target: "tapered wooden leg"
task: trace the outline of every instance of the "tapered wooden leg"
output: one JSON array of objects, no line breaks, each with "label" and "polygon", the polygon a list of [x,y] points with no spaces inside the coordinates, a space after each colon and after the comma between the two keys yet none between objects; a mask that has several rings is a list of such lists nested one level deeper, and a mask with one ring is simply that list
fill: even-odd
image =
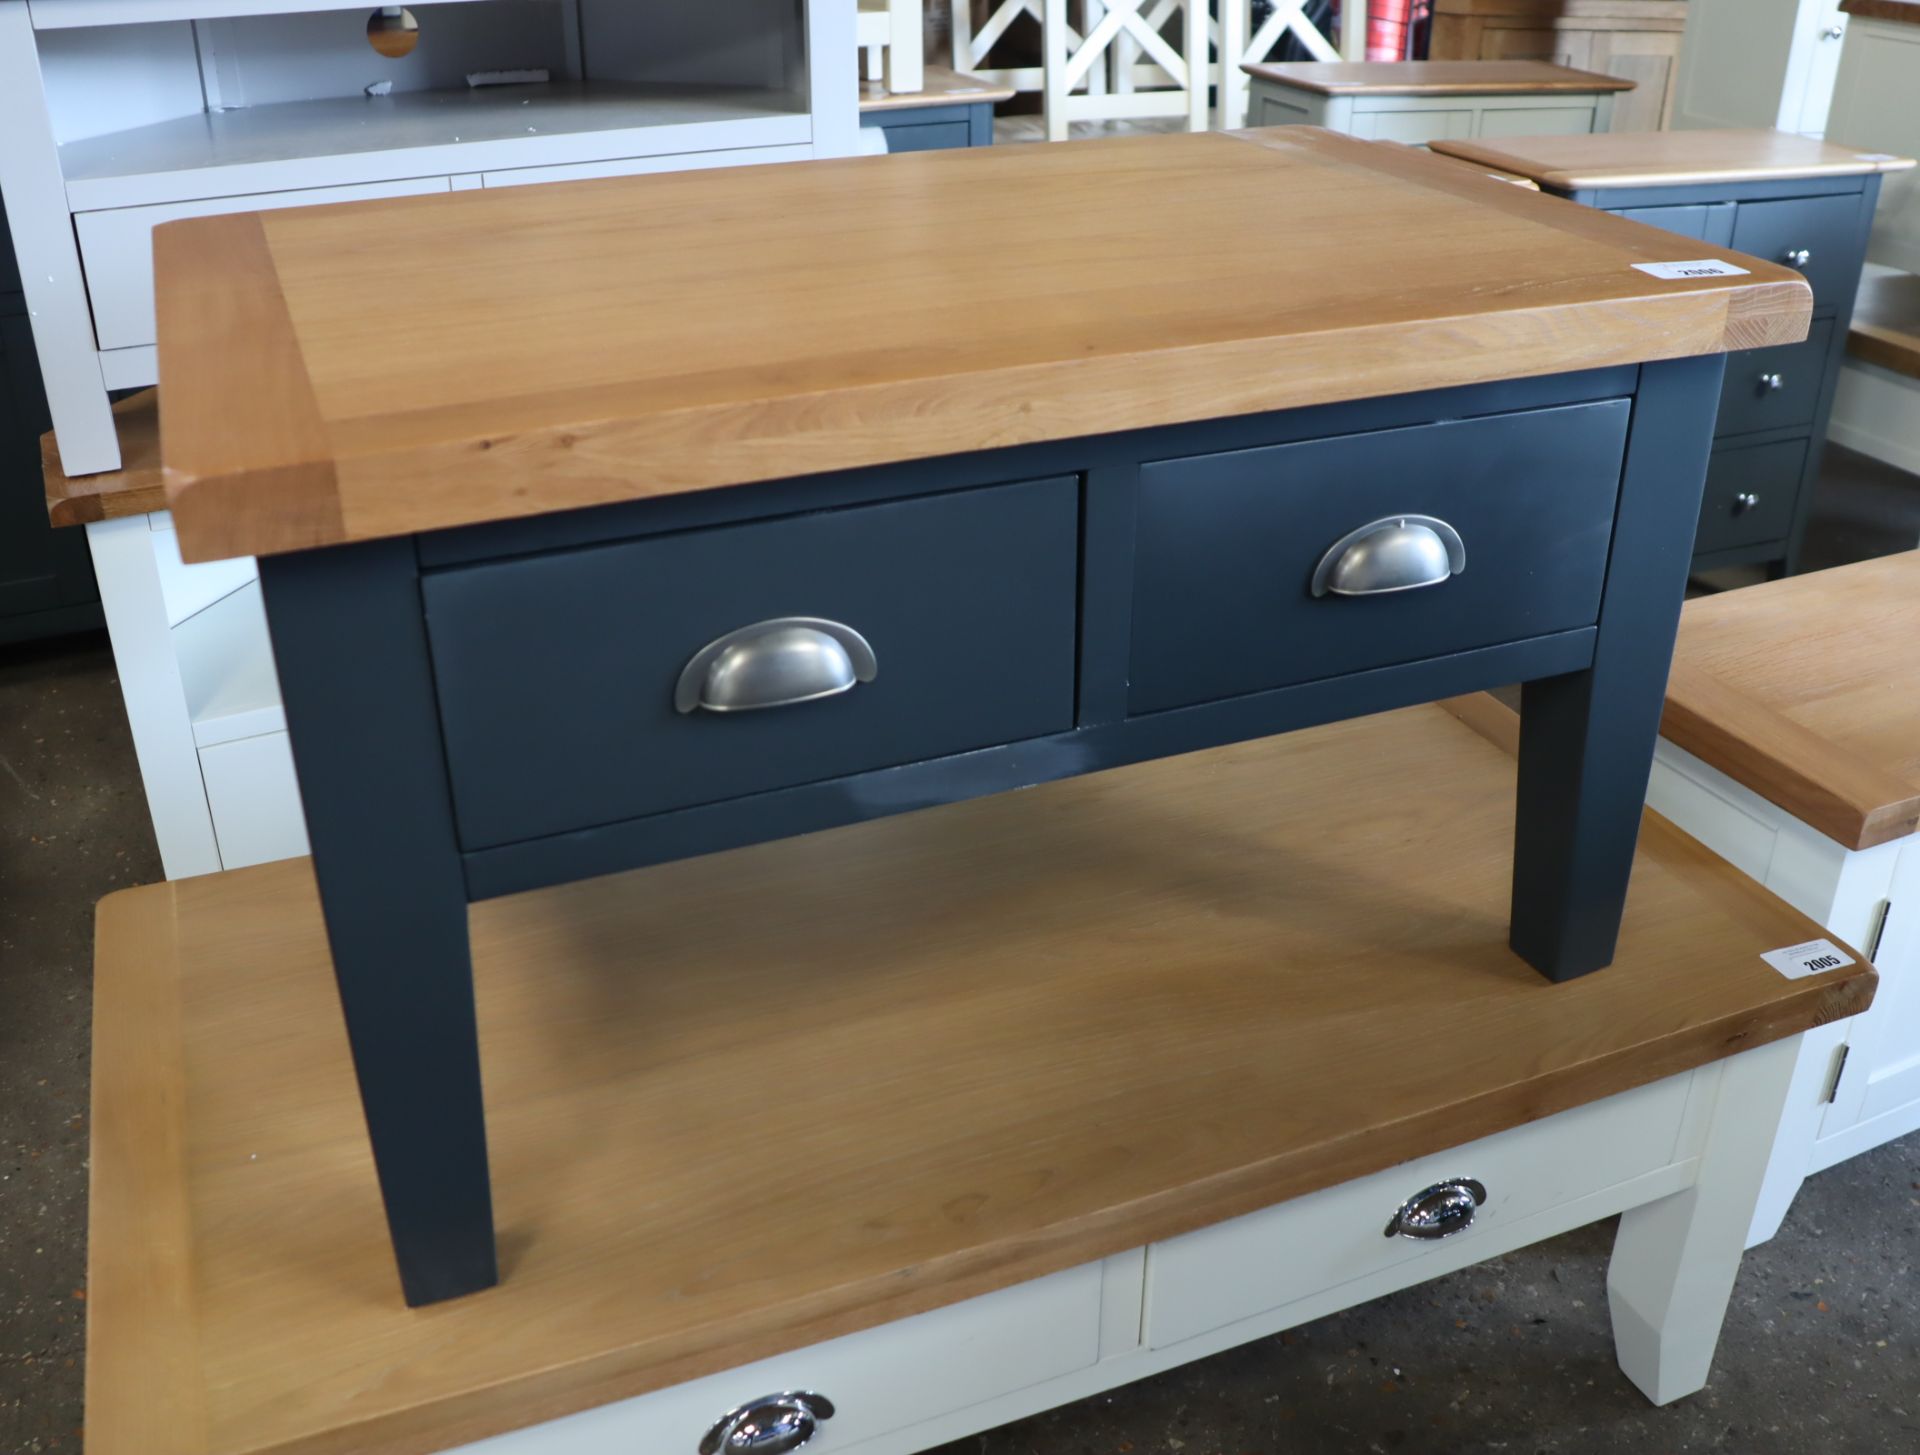
[{"label": "tapered wooden leg", "polygon": [[262,583],[338,987],[404,1297],[409,1305],[432,1303],[497,1283],[464,877],[454,826],[412,543],[400,540],[264,559]]},{"label": "tapered wooden leg", "polygon": [[1715,1111],[1693,1186],[1623,1215],[1609,1268],[1608,1297],[1617,1356],[1622,1372],[1658,1406],[1700,1390],[1706,1382],[1760,1192],[1777,1119],[1785,1101],[1801,1038],[1793,1037],[1733,1057],[1722,1065]]},{"label": "tapered wooden leg", "polygon": [[1513,949],[1549,979],[1561,982],[1600,968],[1612,960],[1634,853],[1697,521],[1723,369],[1721,356],[1645,365],[1633,414],[1593,664],[1583,672],[1528,683],[1523,687],[1510,940]]}]

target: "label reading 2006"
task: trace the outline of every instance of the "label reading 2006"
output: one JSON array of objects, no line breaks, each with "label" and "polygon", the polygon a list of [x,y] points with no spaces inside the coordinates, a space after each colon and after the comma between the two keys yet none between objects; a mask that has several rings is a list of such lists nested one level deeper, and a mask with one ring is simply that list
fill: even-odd
[{"label": "label reading 2006", "polygon": [[1855,963],[1852,956],[1835,944],[1823,938],[1762,953],[1761,958],[1780,973],[1790,979],[1802,978]]},{"label": "label reading 2006", "polygon": [[1701,259],[1688,261],[1641,263],[1631,264],[1633,268],[1658,278],[1670,280],[1745,275],[1749,274],[1750,270],[1716,259]]}]

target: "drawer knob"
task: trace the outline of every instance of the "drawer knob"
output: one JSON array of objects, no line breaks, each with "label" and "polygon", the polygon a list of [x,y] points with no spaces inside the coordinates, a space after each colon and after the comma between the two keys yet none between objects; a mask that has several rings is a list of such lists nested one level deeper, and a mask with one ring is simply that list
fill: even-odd
[{"label": "drawer knob", "polygon": [[873,649],[859,632],[843,624],[819,618],[792,617],[767,620],[732,631],[703,647],[685,665],[675,688],[675,709],[684,715],[698,709],[716,712],[745,711],[800,703],[836,695],[875,678],[878,669]]},{"label": "drawer knob", "polygon": [[1810,262],[1811,256],[1810,249],[1804,248],[1788,249],[1783,256],[1783,260],[1788,264],[1796,268],[1803,268]]},{"label": "drawer knob", "polygon": [[1843,38],[1846,32],[1844,25],[1838,24],[1826,26],[1821,32],[1822,38],[1828,40],[1837,40]]},{"label": "drawer knob", "polygon": [[763,1396],[722,1416],[699,1441],[699,1455],[782,1455],[806,1445],[817,1431],[818,1424],[832,1418],[836,1410],[829,1398],[811,1391],[789,1391]]},{"label": "drawer knob", "polygon": [[1354,596],[1386,594],[1440,584],[1465,570],[1465,548],[1459,533],[1446,522],[1429,516],[1403,515],[1378,519],[1341,537],[1322,556],[1312,577],[1311,594],[1317,598],[1328,594]]},{"label": "drawer knob", "polygon": [[1477,1208],[1485,1202],[1487,1194],[1483,1183],[1471,1178],[1456,1178],[1430,1186],[1403,1203],[1385,1228],[1385,1236],[1390,1238],[1396,1235],[1419,1240],[1438,1240],[1465,1230],[1472,1224]]},{"label": "drawer knob", "polygon": [[1759,498],[1755,492],[1746,491],[1738,493],[1733,499],[1732,512],[1737,515],[1753,508],[1759,503]]},{"label": "drawer knob", "polygon": [[1772,392],[1780,390],[1784,385],[1783,375],[1777,372],[1769,372],[1760,374],[1758,383],[1761,392]]}]

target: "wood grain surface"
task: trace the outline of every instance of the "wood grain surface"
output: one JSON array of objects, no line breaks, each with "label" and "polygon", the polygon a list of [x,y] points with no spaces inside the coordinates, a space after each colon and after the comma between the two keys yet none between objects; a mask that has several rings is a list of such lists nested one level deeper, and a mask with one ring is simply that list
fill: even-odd
[{"label": "wood grain surface", "polygon": [[1854,357],[1915,378],[1920,378],[1920,274],[1886,273],[1863,277],[1858,295],[1848,340],[1848,352]]},{"label": "wood grain surface", "polygon": [[[1770,264],[1744,277],[1661,281],[1629,266],[1671,252],[1666,233],[1510,189],[1492,190],[1414,150],[1291,126],[1239,134],[1133,136],[1058,147],[983,148],[486,190],[164,223],[156,232],[162,431],[168,492],[187,559],[266,553],[842,468],[1310,404],[1799,340],[1812,304],[1802,279]],[[1409,237],[1421,238],[1420,266],[1405,266]]]},{"label": "wood grain surface", "polygon": [[1920,25],[1920,0],[1842,0],[1839,10],[1849,15],[1908,24]]},{"label": "wood grain surface", "polygon": [[859,106],[860,112],[922,109],[929,107],[965,104],[994,103],[1010,99],[1018,93],[1013,87],[998,85],[981,78],[961,75],[944,66],[929,64],[924,66],[923,88],[916,92],[889,92],[882,80],[864,80],[861,84]]},{"label": "wood grain surface", "polygon": [[1875,980],[1864,966],[1790,982],[1757,958],[1818,928],[1658,819],[1647,820],[1615,965],[1564,986],[1547,983],[1506,949],[1514,761],[1438,708],[1419,708],[478,905],[471,917],[504,1284],[469,1298],[413,1311],[401,1307],[307,862],[293,861],[122,892],[100,907],[88,1428],[89,1455],[401,1455],[455,1444],[898,1318],[1178,1233],[1538,1118],[1863,1009]]},{"label": "wood grain surface", "polygon": [[1631,91],[1636,86],[1634,80],[1533,60],[1452,61],[1248,62],[1240,67],[1249,75],[1304,90],[1333,95],[1381,94],[1426,95]]},{"label": "wood grain surface", "polygon": [[122,461],[120,470],[74,478],[65,475],[54,431],[41,435],[42,468],[49,517],[54,526],[81,525],[91,522],[167,509],[162,473],[156,391],[147,388],[112,406]]},{"label": "wood grain surface", "polygon": [[1913,167],[1913,159],[1880,157],[1808,137],[1765,129],[1732,129],[1610,133],[1500,138],[1488,141],[1444,139],[1429,144],[1436,151],[1533,178],[1543,186],[1570,191],[1584,188],[1697,184],[1901,171]]},{"label": "wood grain surface", "polygon": [[1909,552],[1694,600],[1684,608],[1662,725],[1663,736],[1850,849],[1864,848],[1912,833],[1920,826],[1920,552]]}]

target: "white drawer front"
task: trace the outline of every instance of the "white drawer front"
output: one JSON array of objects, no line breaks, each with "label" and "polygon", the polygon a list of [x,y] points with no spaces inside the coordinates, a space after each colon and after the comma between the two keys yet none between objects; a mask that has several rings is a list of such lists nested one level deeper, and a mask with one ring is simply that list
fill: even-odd
[{"label": "white drawer front", "polygon": [[490,171],[480,174],[484,187],[493,188],[551,182],[663,173],[804,160],[813,156],[810,144],[731,149]]},{"label": "white drawer front", "polygon": [[449,179],[443,176],[356,185],[255,194],[77,213],[75,223],[93,312],[98,347],[113,349],[154,344],[156,338],[151,233],[159,223],[190,217],[423,194],[449,190]]},{"label": "white drawer front", "polygon": [[719,1417],[764,1395],[791,1390],[812,1390],[832,1400],[837,1410],[806,1446],[807,1455],[829,1455],[857,1443],[1090,1366],[1098,1357],[1102,1268],[1096,1263],[739,1368],[459,1448],[460,1455],[695,1455],[702,1438]]},{"label": "white drawer front", "polygon": [[[1412,1263],[1441,1249],[1464,1250],[1503,1224],[1555,1208],[1674,1163],[1690,1079],[1682,1075],[1149,1247],[1147,1329],[1149,1346],[1162,1348],[1382,1270]],[[1454,1178],[1477,1178],[1488,1194],[1469,1228],[1438,1242],[1384,1234],[1401,1203],[1434,1184]],[[1420,1281],[1419,1270],[1407,1268],[1405,1282]]]}]

